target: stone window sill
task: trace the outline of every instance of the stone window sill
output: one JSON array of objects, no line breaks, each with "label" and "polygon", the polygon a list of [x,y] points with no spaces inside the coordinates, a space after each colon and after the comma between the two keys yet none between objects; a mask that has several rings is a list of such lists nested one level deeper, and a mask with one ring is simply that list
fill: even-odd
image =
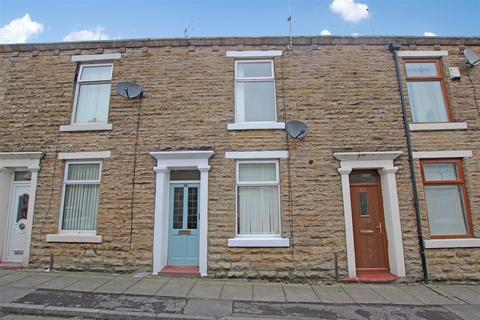
[{"label": "stone window sill", "polygon": [[415,123],[409,124],[409,130],[412,131],[434,131],[455,130],[466,130],[467,128],[467,123],[465,122],[446,122],[444,123]]},{"label": "stone window sill", "polygon": [[480,239],[474,238],[466,238],[462,239],[458,238],[459,239],[437,239],[425,240],[424,242],[425,244],[425,248],[433,249],[438,248],[471,248],[480,247]]},{"label": "stone window sill", "polygon": [[87,234],[50,234],[46,236],[46,241],[49,242],[53,242],[74,243],[101,243],[103,239],[101,235]]},{"label": "stone window sill", "polygon": [[112,130],[113,126],[112,124],[108,123],[93,123],[91,124],[81,124],[61,125],[60,127],[60,131],[63,132],[67,132],[86,131],[107,131]]},{"label": "stone window sill", "polygon": [[277,129],[285,129],[285,123],[283,122],[240,122],[238,123],[231,123],[227,124],[227,130],[256,130]]},{"label": "stone window sill", "polygon": [[228,246],[231,247],[289,247],[289,238],[275,237],[238,237],[236,238],[228,239]]}]

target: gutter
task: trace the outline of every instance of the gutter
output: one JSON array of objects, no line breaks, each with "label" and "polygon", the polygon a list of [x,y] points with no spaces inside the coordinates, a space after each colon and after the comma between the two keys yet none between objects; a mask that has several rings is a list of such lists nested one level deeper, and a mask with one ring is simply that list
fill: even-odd
[{"label": "gutter", "polygon": [[429,279],[423,234],[421,222],[421,218],[418,195],[417,182],[415,171],[413,154],[413,150],[412,146],[406,107],[405,98],[403,91],[403,87],[401,78],[400,63],[398,55],[398,51],[401,47],[401,43],[393,42],[389,45],[389,49],[392,53],[395,61],[397,78],[398,83],[402,109],[403,118],[407,147],[412,186],[414,205],[416,218],[418,239],[423,273],[423,281],[427,284],[429,283]]}]

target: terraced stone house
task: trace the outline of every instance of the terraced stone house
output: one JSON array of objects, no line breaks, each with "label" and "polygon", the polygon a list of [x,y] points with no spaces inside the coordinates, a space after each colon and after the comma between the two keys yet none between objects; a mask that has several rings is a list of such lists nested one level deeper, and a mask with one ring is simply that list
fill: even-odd
[{"label": "terraced stone house", "polygon": [[[423,280],[480,281],[480,124],[479,120],[480,68],[465,63],[464,49],[480,54],[480,38],[329,37],[287,38],[212,38],[104,41],[75,43],[0,45],[0,265],[71,270],[171,272],[186,272],[212,277],[234,277],[294,280],[309,279],[363,281],[418,281]],[[143,86],[143,95],[132,100],[117,93],[117,85],[126,80]],[[302,140],[290,137],[284,129],[289,120],[303,121],[310,130]]]}]

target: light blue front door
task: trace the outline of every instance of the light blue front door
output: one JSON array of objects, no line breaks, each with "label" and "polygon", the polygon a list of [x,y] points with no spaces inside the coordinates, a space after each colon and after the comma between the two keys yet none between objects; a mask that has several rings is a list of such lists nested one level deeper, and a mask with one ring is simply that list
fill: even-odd
[{"label": "light blue front door", "polygon": [[199,244],[198,238],[199,216],[199,184],[170,184],[170,207],[169,228],[168,251],[168,265],[175,266],[198,266]]}]

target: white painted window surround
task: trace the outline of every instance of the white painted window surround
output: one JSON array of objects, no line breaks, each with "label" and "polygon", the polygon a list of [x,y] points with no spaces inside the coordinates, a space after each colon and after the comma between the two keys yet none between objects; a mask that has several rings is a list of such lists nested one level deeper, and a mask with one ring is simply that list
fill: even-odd
[{"label": "white painted window surround", "polygon": [[97,151],[95,152],[62,152],[58,154],[58,159],[61,160],[74,160],[93,159],[99,159],[110,158],[111,156],[111,151]]},{"label": "white painted window surround", "polygon": [[102,237],[101,235],[89,234],[76,234],[63,233],[59,234],[50,234],[46,236],[46,241],[49,242],[75,243],[101,243],[102,241]]},{"label": "white painted window surround", "polygon": [[237,238],[228,239],[228,246],[231,247],[289,247],[289,238],[275,237],[235,237]]},{"label": "white painted window surround", "polygon": [[277,57],[282,55],[284,53],[280,50],[268,50],[263,51],[227,51],[226,54],[227,57],[240,58],[264,58]]},{"label": "white painted window surround", "polygon": [[289,157],[289,155],[288,151],[243,151],[239,152],[225,152],[225,158],[230,159],[285,159]]},{"label": "white painted window surround", "polygon": [[94,123],[90,124],[81,124],[61,125],[60,127],[60,131],[64,132],[68,132],[89,131],[108,131],[112,130],[113,126],[111,123]]},{"label": "white painted window surround", "polygon": [[340,161],[340,168],[338,168],[341,178],[344,208],[345,232],[346,236],[347,258],[348,273],[349,277],[356,278],[356,268],[352,213],[349,176],[353,169],[377,169],[379,173],[381,181],[381,187],[384,210],[385,226],[388,238],[388,249],[390,272],[400,277],[406,276],[405,269],[403,242],[400,218],[396,180],[396,173],[399,168],[394,166],[393,161],[403,153],[400,151],[387,151],[383,152],[354,152],[334,153],[334,157]]},{"label": "white painted window surround", "polygon": [[438,51],[398,51],[397,53],[398,57],[411,58],[424,58],[422,57],[428,58],[439,57],[448,56],[448,51],[442,50]]},{"label": "white painted window surround", "polygon": [[74,55],[71,57],[71,61],[74,62],[82,62],[101,61],[114,60],[121,59],[121,53],[111,53],[109,54],[86,55]]},{"label": "white painted window surround", "polygon": [[237,123],[231,123],[227,124],[227,130],[233,131],[236,130],[255,130],[276,129],[285,129],[285,122],[241,122]]},{"label": "white painted window surround", "polygon": [[472,151],[470,150],[457,150],[455,151],[433,151],[417,152],[413,152],[413,158],[418,159],[430,159],[455,158],[461,158],[472,157],[473,155]]},{"label": "white painted window surround", "polygon": [[425,240],[424,242],[425,244],[425,248],[431,249],[444,248],[469,248],[480,247],[480,239],[476,238],[460,238],[456,239],[437,239]]},{"label": "white painted window surround", "polygon": [[467,128],[467,123],[465,122],[443,122],[441,123],[413,123],[409,124],[409,130],[412,131],[433,131],[454,130],[466,130]]}]

